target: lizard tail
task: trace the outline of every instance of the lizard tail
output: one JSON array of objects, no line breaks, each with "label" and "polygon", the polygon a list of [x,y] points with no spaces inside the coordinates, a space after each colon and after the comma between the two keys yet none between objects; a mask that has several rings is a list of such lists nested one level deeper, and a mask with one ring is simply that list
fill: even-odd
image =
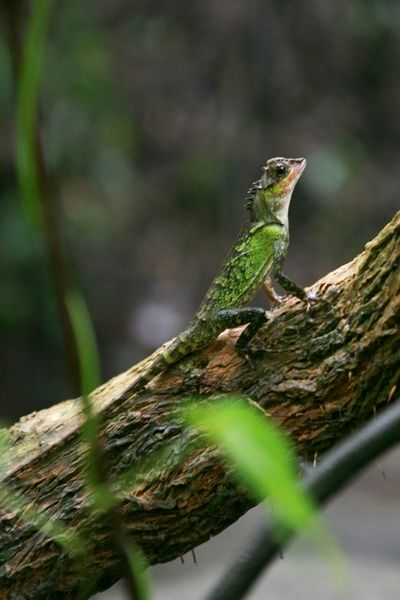
[{"label": "lizard tail", "polygon": [[172,342],[154,361],[133,383],[126,391],[125,393],[136,393],[140,391],[157,375],[170,366],[174,364],[189,353],[192,349],[190,342],[193,329],[188,328],[182,334],[175,338]]},{"label": "lizard tail", "polygon": [[124,395],[127,393],[132,394],[137,393],[143,389],[153,378],[164,370],[168,365],[168,363],[164,357],[164,354],[157,357],[152,365],[141,375],[140,375],[126,391]]}]

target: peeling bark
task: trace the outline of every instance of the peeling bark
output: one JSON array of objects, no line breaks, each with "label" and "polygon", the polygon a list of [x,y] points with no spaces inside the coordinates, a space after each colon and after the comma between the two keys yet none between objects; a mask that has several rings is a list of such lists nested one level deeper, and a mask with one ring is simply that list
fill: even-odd
[{"label": "peeling bark", "polygon": [[[222,466],[217,450],[207,445],[193,432],[183,431],[181,423],[170,413],[179,401],[194,394],[210,402],[221,393],[245,394],[289,432],[300,456],[312,460],[371,417],[392,399],[400,378],[400,216],[399,212],[358,257],[317,282],[312,288],[321,300],[307,311],[299,300],[288,298],[273,314],[274,319],[262,328],[252,344],[259,351],[251,366],[235,353],[234,343],[242,329],[225,331],[217,341],[159,376],[141,393],[133,397],[124,393],[152,357],[106,383],[93,393],[92,399],[103,423],[102,439],[111,475],[119,474],[167,443],[173,442],[185,451],[183,459],[173,452],[127,490],[120,507],[126,527],[152,564],[168,561],[183,554],[231,524],[251,506],[252,502],[232,481]],[[84,598],[113,584],[121,575],[121,565],[110,542],[110,533],[105,522],[93,516],[82,476],[83,451],[79,431],[82,420],[79,399],[74,399],[25,417],[9,430],[13,445],[2,480],[23,495],[26,502],[46,510],[84,535],[91,545],[90,558],[84,569],[56,544],[5,507],[0,508],[0,598],[14,599],[61,598],[69,599]]]}]

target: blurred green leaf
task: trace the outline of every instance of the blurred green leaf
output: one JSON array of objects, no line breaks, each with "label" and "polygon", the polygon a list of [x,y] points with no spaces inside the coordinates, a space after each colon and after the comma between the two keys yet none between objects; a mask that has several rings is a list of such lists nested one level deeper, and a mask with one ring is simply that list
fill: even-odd
[{"label": "blurred green leaf", "polygon": [[[66,300],[69,313],[78,349],[81,376],[82,404],[85,419],[82,426],[82,439],[88,449],[84,463],[86,480],[95,506],[99,511],[110,516],[113,510],[117,509],[118,500],[116,495],[112,492],[111,480],[107,471],[107,467],[104,463],[103,447],[101,441],[101,423],[99,414],[95,412],[89,393],[100,384],[100,372],[96,340],[89,313],[82,296],[77,291],[71,291]],[[147,573],[147,564],[141,551],[131,542],[121,542],[121,551],[124,555],[130,572],[129,576],[135,589],[137,600],[145,600],[149,597],[149,583]],[[119,519],[118,515],[114,512],[114,521]],[[118,535],[118,531],[114,530],[114,535]]]},{"label": "blurred green leaf", "polygon": [[258,500],[263,500],[268,496],[272,501],[281,521],[296,530],[304,526],[315,513],[311,501],[300,488],[297,475],[297,470],[288,441],[282,433],[256,409],[240,399],[216,402],[210,407],[193,406],[188,414],[188,419],[190,423],[203,429],[210,438],[220,446],[226,456],[237,469],[236,474]]},{"label": "blurred green leaf", "polygon": [[100,384],[100,372],[97,347],[95,336],[87,306],[80,294],[75,290],[69,292],[66,302],[73,329],[78,351],[82,395],[81,399],[82,409],[85,419],[82,425],[82,438],[89,451],[85,459],[85,472],[88,484],[94,496],[95,503],[101,510],[110,503],[108,488],[103,482],[103,477],[99,471],[100,465],[99,447],[100,421],[99,417],[93,410],[90,392]]},{"label": "blurred green leaf", "polygon": [[298,475],[299,467],[287,438],[262,412],[241,398],[229,397],[208,406],[192,405],[184,410],[188,422],[204,431],[209,438],[220,447],[227,459],[234,467],[234,474],[240,482],[245,484],[252,495],[258,500],[263,501],[268,497],[273,502],[274,518],[284,526],[298,532],[307,526],[307,533],[321,554],[328,560],[341,598],[349,598],[349,576],[347,562],[339,545],[319,515],[311,499],[300,486]]},{"label": "blurred green leaf", "polygon": [[0,477],[3,476],[4,469],[7,465],[7,454],[11,446],[11,442],[9,434],[6,428],[2,428],[0,431]]},{"label": "blurred green leaf", "polygon": [[134,575],[134,580],[137,587],[137,600],[147,600],[151,597],[150,588],[150,580],[148,574],[148,567],[146,559],[140,549],[134,543],[125,543],[124,548],[125,554],[128,560],[129,566],[131,571]]},{"label": "blurred green leaf", "polygon": [[4,485],[0,487],[0,502],[1,506],[11,512],[15,512],[19,518],[30,524],[38,530],[45,534],[62,547],[65,552],[76,557],[80,557],[88,552],[86,541],[73,529],[67,526],[48,511],[36,507],[33,503],[28,501],[22,496],[8,487]]},{"label": "blurred green leaf", "polygon": [[32,10],[28,23],[22,54],[21,66],[19,76],[17,100],[17,129],[16,133],[17,153],[17,169],[24,210],[29,219],[37,225],[41,224],[42,218],[42,209],[39,196],[39,166],[35,158],[36,151],[39,89],[44,50],[53,2],[52,0],[38,0],[31,4]]},{"label": "blurred green leaf", "polygon": [[96,339],[88,309],[86,304],[81,294],[75,290],[71,290],[66,300],[70,318],[74,331],[78,352],[80,366],[81,384],[81,392],[85,396],[100,384],[100,370]]},{"label": "blurred green leaf", "polygon": [[[69,554],[78,557],[88,552],[85,540],[74,530],[66,525],[48,511],[36,507],[33,502],[26,499],[18,491],[13,490],[11,486],[0,483],[0,506],[8,511],[16,513],[19,518],[28,523],[51,538]],[[3,477],[12,443],[9,435],[6,429],[0,429],[0,476]]]}]

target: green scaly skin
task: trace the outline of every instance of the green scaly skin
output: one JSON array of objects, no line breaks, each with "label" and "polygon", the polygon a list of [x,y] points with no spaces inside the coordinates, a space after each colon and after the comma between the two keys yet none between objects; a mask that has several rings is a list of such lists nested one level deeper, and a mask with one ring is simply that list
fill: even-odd
[{"label": "green scaly skin", "polygon": [[224,329],[248,324],[236,343],[237,350],[245,356],[248,343],[267,318],[267,312],[261,308],[250,308],[246,306],[263,284],[271,294],[269,279],[271,273],[286,291],[307,302],[314,299],[284,275],[282,270],[289,240],[288,221],[288,209],[293,190],[306,165],[305,158],[288,159],[279,157],[270,159],[263,169],[263,176],[249,189],[248,204],[250,219],[240,233],[230,253],[224,262],[219,273],[211,284],[196,314],[186,328],[136,381],[127,391],[133,393],[139,391],[158,374],[171,365],[215,340]]}]

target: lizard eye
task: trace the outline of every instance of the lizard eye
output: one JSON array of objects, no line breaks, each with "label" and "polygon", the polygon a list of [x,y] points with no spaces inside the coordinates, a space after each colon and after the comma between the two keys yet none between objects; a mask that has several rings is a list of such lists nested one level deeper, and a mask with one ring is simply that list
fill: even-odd
[{"label": "lizard eye", "polygon": [[280,178],[286,174],[287,172],[287,168],[284,164],[280,163],[278,163],[275,167],[275,173],[278,178]]}]

